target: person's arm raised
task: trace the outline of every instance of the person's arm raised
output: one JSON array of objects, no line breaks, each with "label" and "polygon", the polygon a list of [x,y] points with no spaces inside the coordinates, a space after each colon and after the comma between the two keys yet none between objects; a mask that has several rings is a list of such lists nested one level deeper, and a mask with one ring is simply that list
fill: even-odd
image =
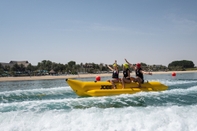
[{"label": "person's arm raised", "polygon": [[113,70],[108,64],[107,66],[112,72]]},{"label": "person's arm raised", "polygon": [[133,68],[135,71],[135,66],[134,68],[133,64],[130,63],[126,60],[128,59],[125,59],[126,63],[128,63],[132,69]]}]

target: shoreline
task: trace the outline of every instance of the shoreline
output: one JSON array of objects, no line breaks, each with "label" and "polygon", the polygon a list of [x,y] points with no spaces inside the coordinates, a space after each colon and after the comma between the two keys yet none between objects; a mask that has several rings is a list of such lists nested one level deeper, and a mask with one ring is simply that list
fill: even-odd
[{"label": "shoreline", "polygon": [[[53,75],[55,76],[50,75],[44,76],[33,76],[17,77],[0,77],[0,82],[13,81],[27,81],[32,80],[30,81],[35,80],[48,80],[61,79],[76,78],[87,78],[99,76],[102,77],[109,77],[113,74],[109,73],[104,73],[106,74],[87,74],[71,75],[63,75],[59,76],[57,75],[58,76]],[[197,71],[197,70],[193,71],[176,71],[160,72],[152,72],[154,76],[154,74],[172,74],[174,72],[178,74],[181,73],[196,73]],[[135,76],[134,71],[133,73],[132,71],[131,76]],[[120,73],[120,77],[122,77],[122,73]]]}]

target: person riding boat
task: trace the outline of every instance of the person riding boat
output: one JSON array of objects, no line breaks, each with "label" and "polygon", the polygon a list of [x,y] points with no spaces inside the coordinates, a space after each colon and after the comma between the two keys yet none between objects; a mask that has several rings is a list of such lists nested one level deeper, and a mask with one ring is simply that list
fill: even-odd
[{"label": "person riding boat", "polygon": [[123,90],[125,87],[125,83],[130,83],[131,82],[130,75],[131,71],[129,70],[129,66],[126,62],[124,65],[123,63],[123,72],[122,85]]},{"label": "person riding boat", "polygon": [[120,82],[119,81],[119,72],[118,67],[116,59],[114,65],[113,63],[113,68],[108,65],[107,66],[112,72],[112,80],[107,80],[110,82],[111,82],[112,85],[115,90],[116,88],[115,82],[116,83]]},{"label": "person riding boat", "polygon": [[141,68],[141,64],[139,63],[136,64],[136,66],[134,66],[125,59],[125,60],[130,66],[132,68],[135,70],[136,78],[132,77],[131,78],[132,81],[137,82],[138,82],[140,88],[142,83],[143,85],[144,81],[144,75],[142,74],[152,75],[152,73],[151,72],[147,72],[145,71]]}]

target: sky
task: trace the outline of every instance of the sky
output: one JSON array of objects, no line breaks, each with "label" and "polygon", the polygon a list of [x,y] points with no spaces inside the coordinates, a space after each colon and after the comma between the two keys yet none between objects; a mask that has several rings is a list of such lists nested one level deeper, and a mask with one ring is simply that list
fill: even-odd
[{"label": "sky", "polygon": [[131,63],[143,62],[149,65],[163,65],[168,66],[169,63],[179,60],[189,60],[194,62],[197,67],[197,0],[0,0],[0,62],[8,63],[12,60],[17,61],[22,61],[26,60],[33,65],[36,65],[43,60],[49,60],[57,63],[66,64],[70,61],[75,61],[78,65],[79,63],[112,64],[116,59],[119,65],[125,63],[125,58]]}]

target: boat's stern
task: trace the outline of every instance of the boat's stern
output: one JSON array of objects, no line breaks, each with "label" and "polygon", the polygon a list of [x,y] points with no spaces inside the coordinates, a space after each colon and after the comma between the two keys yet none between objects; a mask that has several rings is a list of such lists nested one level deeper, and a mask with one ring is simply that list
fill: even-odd
[{"label": "boat's stern", "polygon": [[168,89],[168,86],[165,85],[159,82],[155,81],[154,82],[150,82],[151,88],[152,86],[153,91],[163,91]]}]

